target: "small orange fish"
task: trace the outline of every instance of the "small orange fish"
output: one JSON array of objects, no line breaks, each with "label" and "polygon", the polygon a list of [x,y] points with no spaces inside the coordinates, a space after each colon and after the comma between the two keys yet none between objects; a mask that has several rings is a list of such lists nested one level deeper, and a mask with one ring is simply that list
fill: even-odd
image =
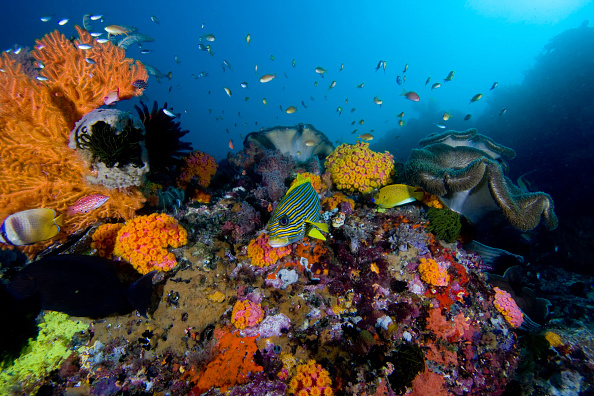
[{"label": "small orange fish", "polygon": [[228,144],[229,148],[233,150],[234,148],[232,140],[229,140]]},{"label": "small orange fish", "polygon": [[126,37],[131,30],[122,26],[118,25],[109,25],[104,28],[108,33],[108,38],[110,38],[113,34],[113,36],[122,35],[126,35]]}]

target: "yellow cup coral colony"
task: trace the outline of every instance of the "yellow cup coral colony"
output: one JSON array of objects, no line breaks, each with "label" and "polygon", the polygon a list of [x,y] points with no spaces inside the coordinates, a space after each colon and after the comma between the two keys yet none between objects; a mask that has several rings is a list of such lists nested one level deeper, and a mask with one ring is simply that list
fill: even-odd
[{"label": "yellow cup coral colony", "polygon": [[234,306],[231,317],[231,321],[239,330],[244,329],[247,327],[251,327],[256,325],[262,321],[264,317],[264,312],[260,304],[255,303],[247,300],[243,300],[241,301],[237,301]]},{"label": "yellow cup coral colony", "polygon": [[327,157],[325,164],[326,169],[330,172],[333,181],[338,189],[345,190],[352,192],[357,191],[364,193],[369,193],[372,189],[381,187],[388,184],[394,171],[394,163],[393,156],[387,151],[383,154],[371,151],[368,147],[369,143],[359,142],[353,145],[343,144],[337,147],[331,155]]},{"label": "yellow cup coral colony", "polygon": [[169,215],[153,213],[147,216],[139,216],[127,222],[125,226],[120,229],[117,235],[115,247],[113,254],[124,258],[140,273],[145,274],[153,270],[170,271],[177,263],[174,254],[167,251],[167,247],[177,248],[187,243],[187,231],[181,227],[175,219]]},{"label": "yellow cup coral colony", "polygon": [[447,286],[449,282],[450,278],[446,268],[438,263],[433,259],[420,258],[421,263],[418,268],[421,275],[421,279],[428,284],[434,286]]},{"label": "yellow cup coral colony", "polygon": [[328,371],[323,368],[313,360],[309,360],[306,364],[297,365],[297,372],[290,381],[288,389],[288,393],[292,395],[305,396],[329,396],[334,394],[331,387],[332,383]]}]

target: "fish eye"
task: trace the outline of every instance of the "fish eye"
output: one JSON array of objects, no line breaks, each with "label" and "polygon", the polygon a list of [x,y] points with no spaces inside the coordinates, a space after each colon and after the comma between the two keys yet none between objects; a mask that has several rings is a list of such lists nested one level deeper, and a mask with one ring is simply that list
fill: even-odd
[{"label": "fish eye", "polygon": [[283,216],[278,219],[280,226],[285,226],[289,224],[289,220],[288,216]]}]

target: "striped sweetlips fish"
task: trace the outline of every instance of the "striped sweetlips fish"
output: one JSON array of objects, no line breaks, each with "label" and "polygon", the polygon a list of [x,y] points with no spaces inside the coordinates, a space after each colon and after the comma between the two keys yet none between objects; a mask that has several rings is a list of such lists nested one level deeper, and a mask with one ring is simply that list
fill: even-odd
[{"label": "striped sweetlips fish", "polygon": [[275,248],[282,247],[301,240],[305,235],[322,240],[326,239],[320,231],[328,233],[328,224],[317,222],[320,217],[321,205],[319,197],[312,185],[310,178],[306,178],[298,173],[295,185],[291,186],[285,195],[280,201],[275,210],[267,226],[269,233],[269,242],[270,246]]}]

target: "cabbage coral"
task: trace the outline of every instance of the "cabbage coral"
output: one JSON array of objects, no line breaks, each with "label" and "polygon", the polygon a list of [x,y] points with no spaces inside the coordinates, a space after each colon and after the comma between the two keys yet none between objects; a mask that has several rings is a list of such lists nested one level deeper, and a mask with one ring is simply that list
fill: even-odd
[{"label": "cabbage coral", "polygon": [[326,160],[325,165],[327,172],[330,172],[332,179],[338,189],[346,190],[351,192],[358,191],[364,193],[370,193],[372,189],[381,187],[389,183],[394,170],[394,163],[393,156],[387,152],[383,154],[371,151],[368,147],[369,143],[359,142],[353,145],[345,144],[340,145]]},{"label": "cabbage coral", "polygon": [[168,215],[155,213],[147,216],[140,216],[129,221],[118,232],[115,247],[113,254],[124,258],[140,273],[145,274],[154,270],[168,271],[177,265],[174,254],[165,250],[169,246],[176,248],[187,244],[187,233],[185,229],[178,225],[177,220]]}]

